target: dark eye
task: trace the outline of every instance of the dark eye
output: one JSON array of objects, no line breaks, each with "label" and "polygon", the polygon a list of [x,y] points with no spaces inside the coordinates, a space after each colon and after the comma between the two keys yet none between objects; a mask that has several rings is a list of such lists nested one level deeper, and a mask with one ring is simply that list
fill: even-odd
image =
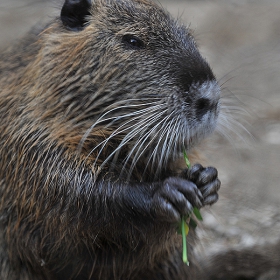
[{"label": "dark eye", "polygon": [[145,45],[143,41],[137,37],[133,35],[128,34],[123,36],[122,41],[128,46],[134,49],[141,49],[145,48]]}]

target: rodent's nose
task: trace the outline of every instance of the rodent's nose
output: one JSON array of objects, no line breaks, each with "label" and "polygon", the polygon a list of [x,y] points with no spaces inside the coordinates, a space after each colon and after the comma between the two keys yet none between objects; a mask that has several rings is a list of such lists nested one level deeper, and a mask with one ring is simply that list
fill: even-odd
[{"label": "rodent's nose", "polygon": [[220,87],[216,81],[208,81],[200,85],[193,85],[188,93],[188,99],[192,101],[193,102],[193,106],[195,113],[197,119],[200,120],[204,117],[203,116],[209,113],[214,116],[217,116],[219,112],[220,89]]},{"label": "rodent's nose", "polygon": [[219,103],[217,99],[212,100],[205,98],[201,98],[196,101],[195,106],[196,118],[199,120],[201,120],[203,116],[209,112],[211,112],[215,114],[216,116],[218,109],[218,105]]}]

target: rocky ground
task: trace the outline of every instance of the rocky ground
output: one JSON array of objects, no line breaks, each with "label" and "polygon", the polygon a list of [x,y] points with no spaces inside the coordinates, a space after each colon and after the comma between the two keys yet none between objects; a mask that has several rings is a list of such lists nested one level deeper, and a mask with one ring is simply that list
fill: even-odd
[{"label": "rocky ground", "polygon": [[[218,169],[222,183],[219,203],[202,212],[204,221],[198,232],[203,242],[196,249],[203,262],[211,256],[212,263],[205,265],[205,271],[210,271],[204,279],[250,279],[267,280],[280,279],[280,202],[280,56],[280,1],[276,0],[218,0],[166,1],[162,0],[162,5],[168,9],[175,17],[179,17],[194,30],[202,52],[212,67],[223,89],[221,122],[218,131],[211,139],[205,148],[206,160]],[[48,19],[59,13],[59,2],[44,0],[0,0],[0,47],[5,48],[15,39],[19,37],[36,22]]]}]

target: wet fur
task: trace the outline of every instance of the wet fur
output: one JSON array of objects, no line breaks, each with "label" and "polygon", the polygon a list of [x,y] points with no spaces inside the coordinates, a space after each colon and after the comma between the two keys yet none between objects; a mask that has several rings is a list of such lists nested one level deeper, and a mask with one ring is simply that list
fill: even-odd
[{"label": "wet fur", "polygon": [[[199,53],[190,31],[171,19],[169,15],[149,1],[95,1],[86,18],[86,26],[74,30],[57,19],[41,31],[33,31],[7,52],[1,55],[0,74],[0,113],[1,117],[0,146],[0,278],[12,280],[43,279],[194,279],[196,267],[193,259],[191,268],[184,265],[181,259],[181,237],[175,232],[181,215],[189,213],[193,205],[199,207],[216,202],[219,183],[215,169],[196,167],[191,171],[183,171],[182,158],[183,147],[189,150],[214,129],[218,112],[219,89],[211,69]],[[131,30],[145,42],[145,50],[134,50],[122,40]],[[192,258],[192,232],[188,238],[190,258]],[[171,196],[173,203],[164,204]]]}]

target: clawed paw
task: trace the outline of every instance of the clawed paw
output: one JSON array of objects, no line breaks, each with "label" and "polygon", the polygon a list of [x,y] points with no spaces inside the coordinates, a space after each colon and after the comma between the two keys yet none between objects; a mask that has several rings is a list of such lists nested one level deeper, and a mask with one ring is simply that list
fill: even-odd
[{"label": "clawed paw", "polygon": [[192,211],[194,207],[201,208],[203,205],[203,196],[201,192],[194,183],[188,180],[178,177],[170,177],[165,180],[155,193],[153,197],[153,206],[154,214],[158,217],[170,222],[176,222],[180,221],[181,217],[188,215]]},{"label": "clawed paw", "polygon": [[196,164],[191,168],[187,170],[184,172],[185,176],[185,178],[193,182],[198,188],[201,192],[203,196],[203,205],[210,205],[218,201],[218,191],[220,188],[221,183],[219,179],[218,178],[218,173],[216,168],[212,167],[208,167],[204,168],[201,164]]},{"label": "clawed paw", "polygon": [[189,169],[187,169],[182,173],[180,177],[170,177],[166,179],[161,183],[153,194],[152,203],[153,214],[159,219],[171,222],[176,222],[180,221],[181,217],[188,215],[192,211],[195,206],[198,209],[206,205],[210,205],[214,203],[218,200],[218,191],[221,184],[218,178],[218,173],[216,169],[212,167],[203,168],[199,163]]}]

